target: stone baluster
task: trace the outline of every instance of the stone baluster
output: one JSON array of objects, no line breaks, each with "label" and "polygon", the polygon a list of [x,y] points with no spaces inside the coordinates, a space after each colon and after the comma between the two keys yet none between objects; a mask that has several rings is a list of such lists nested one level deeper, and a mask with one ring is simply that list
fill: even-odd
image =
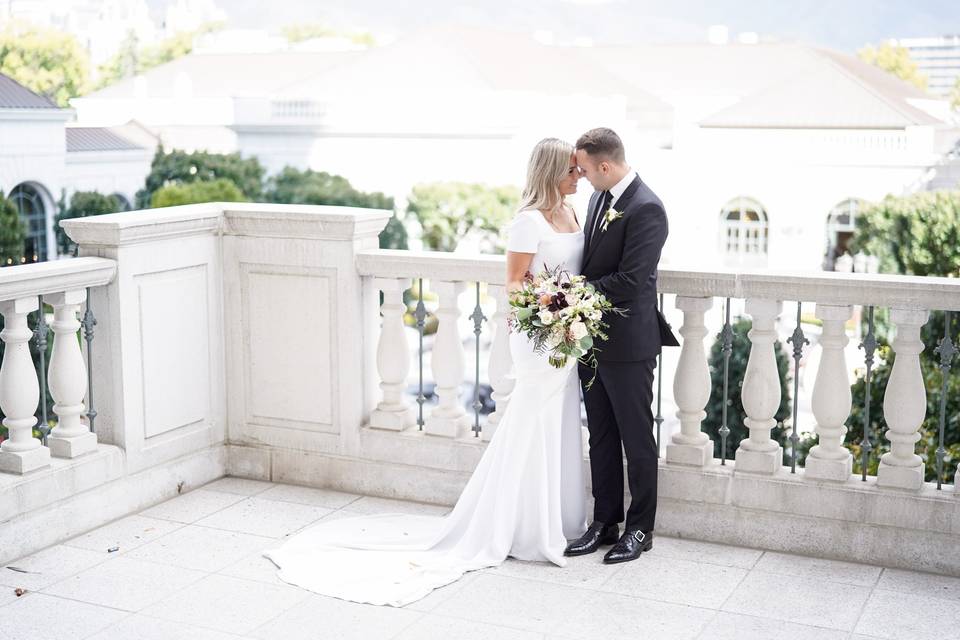
[{"label": "stone baluster", "polygon": [[28,326],[27,315],[39,307],[37,296],[0,302],[0,312],[4,319],[4,328],[0,335],[5,347],[0,373],[0,406],[5,416],[2,423],[8,430],[9,438],[0,445],[0,471],[22,474],[47,466],[50,461],[50,451],[31,433],[37,422],[35,414],[39,403],[39,386],[36,369],[29,351],[29,341],[33,335]]},{"label": "stone baluster", "polygon": [[920,337],[920,330],[929,317],[926,310],[891,308],[889,317],[896,328],[896,336],[892,344],[895,355],[893,366],[884,394],[884,417],[888,427],[886,437],[891,444],[891,450],[881,457],[878,473],[878,482],[880,486],[919,490],[924,483],[924,466],[920,456],[915,453],[915,444],[920,438],[919,429],[925,417],[927,408],[926,395],[919,357],[924,347]]},{"label": "stone baluster", "polygon": [[770,438],[770,433],[776,422],[774,418],[781,401],[781,390],[774,345],[777,338],[775,323],[782,309],[782,302],[768,299],[746,299],[745,310],[752,318],[752,328],[748,334],[751,344],[750,353],[741,391],[742,403],[746,414],[745,423],[749,430],[749,437],[742,441],[735,455],[737,471],[772,474],[782,467],[782,451],[780,445]]},{"label": "stone baluster", "polygon": [[495,411],[488,415],[482,431],[483,439],[489,441],[492,437],[500,420],[508,405],[510,396],[516,382],[512,374],[512,359],[509,346],[509,333],[507,322],[509,306],[506,287],[502,285],[489,285],[487,289],[496,302],[496,309],[492,319],[493,339],[488,365],[488,375],[493,392],[491,396],[495,403]]},{"label": "stone baluster", "polygon": [[465,284],[458,282],[437,281],[431,283],[431,288],[439,295],[439,307],[436,313],[438,320],[438,328],[433,345],[431,357],[431,368],[436,384],[436,390],[439,401],[427,421],[424,429],[427,434],[456,438],[465,435],[469,427],[469,419],[460,401],[460,387],[464,378],[465,356],[462,341],[459,334],[458,321],[460,313],[458,305],[458,297],[465,289]]},{"label": "stone baluster", "polygon": [[703,340],[707,333],[704,323],[704,315],[713,305],[713,298],[677,297],[675,306],[684,313],[684,322],[679,331],[683,339],[682,348],[673,383],[674,397],[679,409],[677,415],[681,424],[681,432],[673,434],[671,441],[666,447],[666,462],[698,466],[706,466],[713,459],[713,442],[701,429],[701,423],[706,415],[705,408],[710,396],[711,380]]},{"label": "stone baluster", "polygon": [[80,325],[78,315],[80,306],[86,299],[86,289],[80,289],[46,296],[45,300],[54,308],[54,320],[51,326],[54,334],[54,344],[48,372],[48,382],[51,395],[55,402],[53,409],[58,417],[58,424],[50,433],[47,443],[53,457],[72,458],[97,450],[97,437],[81,420],[85,407],[83,401],[87,391],[88,374],[77,336]]},{"label": "stone baluster", "polygon": [[820,344],[822,351],[819,367],[812,394],[812,407],[816,422],[815,430],[818,436],[818,444],[812,448],[806,460],[805,475],[813,479],[846,482],[852,473],[852,455],[842,444],[847,431],[845,423],[851,411],[852,401],[848,370],[845,358],[845,348],[849,341],[845,331],[845,324],[851,317],[853,307],[816,304],[816,317],[822,321]]},{"label": "stone baluster", "polygon": [[370,423],[373,427],[397,431],[412,427],[416,421],[412,406],[404,395],[410,364],[409,347],[404,326],[404,314],[407,308],[403,302],[403,292],[411,286],[410,279],[374,278],[373,285],[384,293],[384,301],[381,309],[383,318],[378,342],[376,359],[383,398],[371,414]]}]

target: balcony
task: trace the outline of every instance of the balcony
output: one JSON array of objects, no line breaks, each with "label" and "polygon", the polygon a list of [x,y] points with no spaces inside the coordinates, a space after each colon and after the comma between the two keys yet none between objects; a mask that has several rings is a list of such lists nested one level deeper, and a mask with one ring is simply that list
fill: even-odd
[{"label": "balcony", "polygon": [[[0,624],[5,638],[123,640],[134,638],[164,639],[361,640],[467,638],[522,640],[629,637],[767,640],[774,637],[823,640],[945,637],[960,621],[955,601],[960,597],[960,579],[676,538],[658,537],[655,551],[630,564],[603,565],[597,556],[573,558],[566,568],[509,560],[501,566],[473,573],[402,609],[355,604],[316,595],[278,581],[273,564],[259,555],[286,535],[318,521],[360,514],[407,512],[421,514],[445,514],[445,507],[359,496],[341,492],[234,478],[225,478],[12,563],[19,571],[0,570]],[[12,595],[13,587],[30,589],[22,598]]]},{"label": "balcony", "polygon": [[[4,321],[0,402],[9,436],[0,448],[0,562],[24,569],[71,565],[77,547],[131,531],[185,505],[176,530],[199,532],[154,558],[208,554],[207,529],[238,530],[289,522],[265,535],[276,538],[329,514],[315,509],[349,508],[270,498],[288,492],[360,495],[354,507],[386,498],[448,507],[454,502],[510,400],[503,257],[383,251],[375,247],[389,212],[323,207],[251,204],[209,204],[115,214],[63,223],[80,250],[80,258],[0,269],[0,312]],[[960,503],[954,485],[926,481],[916,444],[928,404],[919,364],[920,331],[931,311],[960,311],[960,283],[947,279],[848,274],[792,274],[663,270],[659,276],[665,310],[679,328],[683,346],[664,354],[658,553],[617,571],[579,561],[565,571],[513,563],[469,577],[432,598],[436,611],[364,609],[283,590],[267,575],[220,576],[228,566],[183,567],[168,583],[182,585],[183,608],[198,617],[171,621],[257,636],[259,626],[219,627],[212,607],[191,604],[187,584],[213,583],[196,602],[248,602],[253,586],[228,584],[237,577],[258,583],[258,606],[309,625],[313,602],[330,625],[381,619],[386,638],[446,628],[452,637],[481,611],[486,622],[538,637],[582,628],[591,610],[566,605],[596,598],[615,607],[609,631],[640,629],[658,637],[722,637],[728,632],[766,637],[771,619],[881,637],[921,637],[956,628],[955,604],[960,583]],[[892,443],[875,476],[853,475],[852,456],[842,443],[850,412],[849,371],[858,355],[846,328],[857,307],[890,309],[896,358],[882,405],[870,409],[885,418],[883,438]],[[739,305],[753,323],[749,361],[742,394],[750,436],[735,450],[716,446],[702,429],[703,412],[712,392],[704,342],[726,310]],[[795,441],[770,439],[781,394],[773,341],[792,332],[797,301],[823,325],[819,338],[802,352],[820,354],[810,407],[793,422],[819,439],[803,465],[795,463]],[[0,584],[42,591],[23,599],[3,594],[6,611],[44,609],[44,602],[84,609],[58,590],[87,571],[136,588],[136,570],[122,571],[125,543],[118,551],[81,560],[69,574],[52,572],[57,583],[7,569]],[[429,289],[434,335],[407,325],[404,291]],[[487,415],[472,405],[482,384],[490,386],[496,409]],[[625,578],[651,564],[662,594],[643,592],[645,578]],[[546,608],[572,618],[561,630],[536,617]],[[541,593],[527,602],[508,594],[532,579]],[[50,614],[35,637],[67,637]],[[230,562],[255,572],[254,547]],[[146,549],[177,533],[161,524]],[[421,372],[436,391],[436,403],[421,394]],[[44,360],[35,363],[27,346],[43,341]],[[75,637],[87,637],[103,629],[77,624]],[[631,598],[639,598],[646,613],[637,618]],[[9,580],[11,571],[37,582]]]}]

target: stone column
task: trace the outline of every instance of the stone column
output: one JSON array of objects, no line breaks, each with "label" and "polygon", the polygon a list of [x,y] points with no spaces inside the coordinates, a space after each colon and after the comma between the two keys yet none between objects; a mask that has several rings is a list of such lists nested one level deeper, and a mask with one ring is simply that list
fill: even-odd
[{"label": "stone column", "polygon": [[679,408],[677,415],[681,423],[681,431],[673,435],[666,447],[666,462],[705,467],[713,459],[713,442],[701,429],[701,423],[706,414],[704,409],[710,397],[711,381],[703,340],[707,333],[704,323],[704,315],[713,305],[713,298],[676,297],[676,307],[684,312],[684,322],[679,331],[683,339],[680,357],[673,383],[674,397]]},{"label": "stone column", "polygon": [[439,402],[427,420],[424,429],[427,434],[456,438],[465,435],[469,427],[469,420],[460,401],[460,388],[464,377],[465,357],[458,327],[459,312],[458,301],[459,295],[466,289],[462,282],[431,281],[431,287],[439,295],[438,330],[435,336],[431,359],[431,368],[434,376]]},{"label": "stone column", "polygon": [[782,309],[782,302],[772,299],[746,299],[745,310],[752,318],[753,326],[748,335],[751,341],[751,349],[741,391],[742,402],[746,415],[745,424],[749,430],[750,436],[742,441],[735,455],[737,471],[772,474],[779,470],[782,465],[782,447],[770,438],[770,432],[776,423],[774,417],[781,401],[780,382],[774,347],[777,338],[775,323]]},{"label": "stone column", "polygon": [[2,364],[0,368],[0,407],[4,414],[3,425],[8,428],[9,438],[0,445],[0,471],[22,474],[47,466],[50,460],[50,451],[31,433],[37,422],[35,415],[39,400],[39,385],[36,371],[29,350],[29,341],[33,335],[27,324],[27,314],[38,309],[38,300],[36,296],[22,298],[0,302],[0,312],[4,319],[4,328],[0,334],[5,346]]},{"label": "stone column", "polygon": [[516,381],[512,375],[512,359],[509,346],[509,334],[507,324],[507,314],[509,310],[509,306],[506,287],[502,285],[488,285],[489,294],[496,300],[496,309],[492,319],[494,335],[489,357],[488,374],[493,391],[491,396],[495,403],[495,411],[488,415],[482,431],[482,438],[487,441],[491,439],[507,406]]},{"label": "stone column", "polygon": [[852,314],[852,306],[834,306],[816,304],[816,317],[823,322],[820,343],[822,353],[812,396],[812,408],[817,421],[816,428],[818,443],[811,450],[806,460],[805,473],[808,478],[846,482],[852,474],[852,456],[842,443],[847,432],[845,423],[850,414],[852,403],[849,375],[845,359],[844,350],[849,341],[845,331],[845,324]]},{"label": "stone column", "polygon": [[65,458],[72,458],[97,450],[97,437],[81,420],[85,407],[83,401],[87,391],[88,374],[77,336],[80,325],[78,318],[79,307],[86,299],[86,289],[80,289],[50,295],[45,298],[54,308],[54,320],[51,327],[55,335],[48,376],[50,392],[55,402],[53,409],[58,417],[58,425],[52,430],[47,442],[53,456]]},{"label": "stone column", "polygon": [[409,348],[403,320],[406,307],[403,303],[403,292],[410,287],[410,279],[374,278],[374,286],[384,293],[384,302],[381,308],[383,318],[376,354],[377,369],[381,381],[379,385],[383,392],[383,398],[371,415],[370,424],[374,427],[396,431],[400,431],[416,424],[411,404],[403,396],[410,365]]},{"label": "stone column", "polygon": [[920,438],[919,429],[926,415],[926,395],[919,358],[924,346],[920,338],[920,331],[928,318],[927,310],[891,308],[890,319],[896,327],[896,336],[892,344],[895,355],[893,366],[884,395],[884,417],[888,427],[886,437],[891,444],[891,450],[881,457],[878,473],[878,484],[882,486],[916,490],[922,486],[924,481],[924,468],[922,460],[915,452],[915,445]]}]

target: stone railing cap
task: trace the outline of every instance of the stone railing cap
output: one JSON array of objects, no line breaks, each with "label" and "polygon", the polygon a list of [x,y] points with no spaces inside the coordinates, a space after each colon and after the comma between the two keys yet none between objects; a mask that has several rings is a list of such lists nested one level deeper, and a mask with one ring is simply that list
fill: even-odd
[{"label": "stone railing cap", "polygon": [[[707,270],[677,267],[658,270],[658,290],[663,293],[692,297],[751,298],[819,303],[825,305],[868,305],[896,308],[960,311],[960,279],[954,278],[825,272],[736,271],[728,269]],[[505,257],[501,255],[485,255],[436,252],[374,250],[359,251],[355,262],[361,275],[381,277],[413,278],[505,284]]]},{"label": "stone railing cap", "polygon": [[440,281],[479,281],[491,284],[505,284],[505,258],[501,255],[460,254],[447,252],[392,250],[374,250],[358,251],[356,258],[356,264],[360,275],[385,277],[410,278],[424,277]]},{"label": "stone railing cap", "polygon": [[119,246],[172,238],[207,234],[242,235],[315,239],[348,240],[378,235],[392,215],[391,211],[349,207],[260,203],[222,203],[218,202],[132,211],[62,221],[61,226],[72,240],[81,246]]},{"label": "stone railing cap", "polygon": [[112,281],[116,273],[117,267],[116,262],[109,259],[93,257],[81,257],[24,265],[17,265],[0,269],[0,301],[11,300],[31,296],[44,295],[104,285]]}]

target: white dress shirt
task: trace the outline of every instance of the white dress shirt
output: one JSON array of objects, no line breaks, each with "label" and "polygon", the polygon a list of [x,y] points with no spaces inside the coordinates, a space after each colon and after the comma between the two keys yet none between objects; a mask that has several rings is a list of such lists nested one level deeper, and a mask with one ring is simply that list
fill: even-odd
[{"label": "white dress shirt", "polygon": [[[630,169],[622,179],[608,191],[612,196],[607,208],[612,208],[619,200],[627,188],[638,174],[635,170]],[[590,238],[590,243],[592,247],[594,239],[598,236],[606,210],[602,211],[598,211],[594,219],[592,231]],[[600,198],[604,197],[601,194]]]},{"label": "white dress shirt", "polygon": [[618,183],[609,189],[612,196],[611,206],[615,205],[627,188],[638,174],[637,172],[631,169],[627,173]]}]

